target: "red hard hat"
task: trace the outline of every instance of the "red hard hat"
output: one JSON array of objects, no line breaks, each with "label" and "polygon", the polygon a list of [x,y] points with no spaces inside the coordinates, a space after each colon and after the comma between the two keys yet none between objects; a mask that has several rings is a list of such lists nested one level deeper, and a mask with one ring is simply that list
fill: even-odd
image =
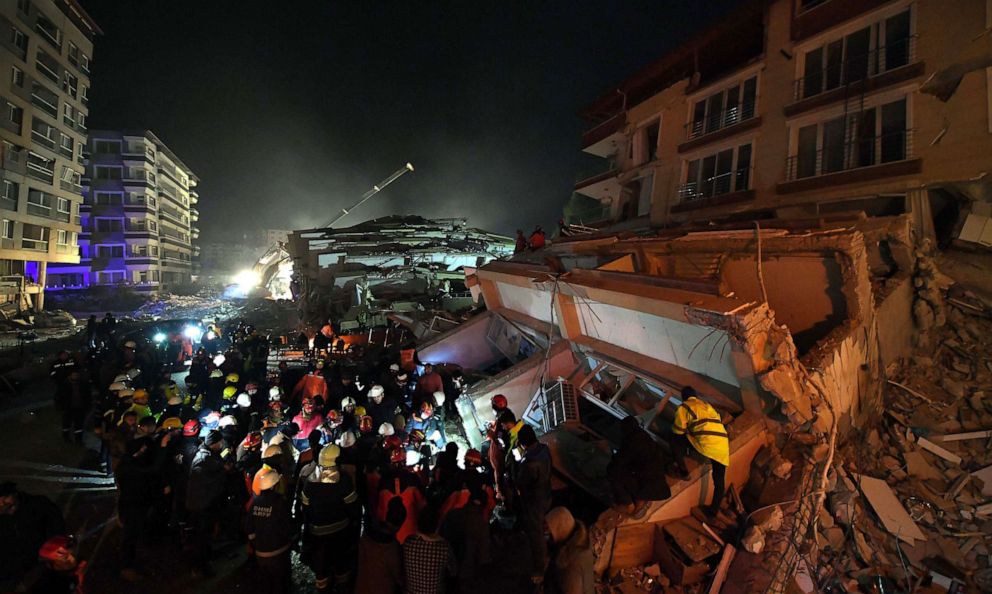
[{"label": "red hard hat", "polygon": [[195,419],[190,419],[192,420],[187,421],[183,427],[183,435],[186,437],[194,437],[199,435],[201,428],[199,421]]},{"label": "red hard hat", "polygon": [[492,408],[496,410],[500,410],[504,409],[508,407],[508,401],[506,397],[501,394],[497,394],[492,397],[491,402]]},{"label": "red hard hat", "polygon": [[383,448],[389,450],[394,450],[402,447],[402,441],[400,437],[396,435],[391,435],[386,437],[383,441]]},{"label": "red hard hat", "polygon": [[395,464],[399,463],[405,465],[406,461],[406,450],[402,448],[396,448],[391,451],[390,456],[390,462]]},{"label": "red hard hat", "polygon": [[255,447],[261,444],[261,432],[249,432],[244,439],[243,443],[246,448],[250,448]]},{"label": "red hard hat", "polygon": [[71,543],[69,537],[62,535],[58,535],[50,538],[41,546],[38,553],[40,560],[48,562],[55,562],[65,559],[70,553]]},{"label": "red hard hat", "polygon": [[469,449],[464,456],[464,462],[467,467],[472,466],[476,467],[481,466],[482,462],[482,453],[475,449]]},{"label": "red hard hat", "polygon": [[371,416],[366,415],[359,418],[359,428],[360,432],[364,433],[368,433],[372,431],[373,427],[373,420]]}]

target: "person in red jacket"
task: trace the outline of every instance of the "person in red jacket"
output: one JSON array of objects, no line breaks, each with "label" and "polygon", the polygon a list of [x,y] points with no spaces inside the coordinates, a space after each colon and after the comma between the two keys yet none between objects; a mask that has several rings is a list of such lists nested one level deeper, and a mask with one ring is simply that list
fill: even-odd
[{"label": "person in red jacket", "polygon": [[533,251],[543,248],[546,243],[546,237],[545,233],[539,224],[532,233],[529,240],[530,248]]},{"label": "person in red jacket", "polygon": [[407,468],[407,450],[400,448],[394,448],[390,455],[390,466],[384,471],[379,483],[379,490],[375,517],[381,522],[385,521],[390,501],[397,497],[401,498],[407,512],[406,519],[396,534],[397,541],[401,544],[417,531],[417,518],[426,501],[424,496],[422,483],[418,475]]}]

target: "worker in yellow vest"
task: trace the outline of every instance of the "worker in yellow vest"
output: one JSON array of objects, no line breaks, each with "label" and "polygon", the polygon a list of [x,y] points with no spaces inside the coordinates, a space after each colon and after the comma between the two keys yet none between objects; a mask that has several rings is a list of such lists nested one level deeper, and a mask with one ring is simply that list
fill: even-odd
[{"label": "worker in yellow vest", "polygon": [[729,440],[727,431],[718,412],[709,404],[698,398],[695,389],[687,385],[681,392],[683,402],[676,412],[672,430],[673,434],[672,444],[679,472],[685,477],[689,475],[685,462],[690,446],[711,464],[714,489],[713,499],[709,505],[704,508],[707,515],[715,515],[718,510],[725,491],[726,470],[729,465]]}]

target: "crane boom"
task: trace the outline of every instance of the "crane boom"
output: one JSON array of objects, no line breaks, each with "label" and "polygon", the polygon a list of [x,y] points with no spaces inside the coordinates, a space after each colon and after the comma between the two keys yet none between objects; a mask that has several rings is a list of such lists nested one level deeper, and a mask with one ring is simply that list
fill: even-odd
[{"label": "crane boom", "polygon": [[354,209],[359,207],[375,195],[404,174],[414,171],[413,165],[408,162],[405,166],[399,169],[366,192],[359,201],[349,208],[342,208],[340,214],[323,227],[331,228]]}]

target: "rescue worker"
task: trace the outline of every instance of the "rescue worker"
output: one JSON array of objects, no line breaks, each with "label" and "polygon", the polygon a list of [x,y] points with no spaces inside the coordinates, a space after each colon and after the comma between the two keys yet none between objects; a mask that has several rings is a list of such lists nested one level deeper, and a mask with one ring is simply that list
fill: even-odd
[{"label": "rescue worker", "polygon": [[543,580],[547,559],[547,545],[544,534],[544,518],[551,505],[551,460],[550,451],[547,446],[539,442],[532,426],[524,424],[518,434],[519,443],[525,452],[516,466],[513,481],[517,496],[518,519],[530,545],[532,565],[530,576],[533,583],[540,584]]},{"label": "rescue worker", "polygon": [[532,233],[529,240],[529,246],[531,251],[535,251],[542,248],[546,245],[546,237],[545,233],[539,224]]},{"label": "rescue worker", "polygon": [[526,251],[528,247],[528,242],[526,237],[521,229],[517,229],[516,232],[514,254],[518,254]]},{"label": "rescue worker", "polygon": [[703,509],[709,515],[715,515],[719,509],[725,490],[726,471],[729,464],[729,437],[720,415],[711,405],[699,398],[693,387],[685,386],[681,392],[683,403],[676,411],[672,430],[673,434],[672,447],[675,454],[678,471],[682,477],[687,477],[689,472],[685,462],[690,445],[695,452],[711,464],[714,493],[711,503]]},{"label": "rescue worker", "polygon": [[330,444],[321,449],[318,459],[318,466],[310,476],[300,479],[305,481],[301,496],[303,522],[305,527],[304,544],[311,567],[315,573],[318,592],[324,594],[332,590],[331,577],[339,585],[344,586],[350,578],[360,531],[361,508],[355,488],[349,476],[338,469],[337,460],[340,450],[336,445]]},{"label": "rescue worker", "polygon": [[38,551],[38,556],[42,569],[41,573],[30,586],[28,592],[32,594],[84,594],[84,579],[87,563],[78,559],[73,550],[75,543],[73,538],[63,535],[57,535],[47,540]]},{"label": "rescue worker", "polygon": [[665,476],[666,463],[659,446],[639,424],[636,417],[628,416],[620,422],[621,441],[619,449],[607,467],[607,474],[615,505],[623,512],[640,518],[647,509],[648,502],[668,499],[672,495]]},{"label": "rescue worker", "polygon": [[394,398],[387,396],[384,388],[380,385],[374,385],[369,389],[368,396],[369,401],[366,408],[373,421],[373,427],[378,428],[387,423],[391,425],[400,411],[399,406]]},{"label": "rescue worker", "polygon": [[92,394],[92,385],[79,369],[72,366],[63,369],[68,369],[68,373],[64,381],[58,382],[55,397],[56,408],[62,413],[62,434],[64,441],[68,442],[72,439],[78,444],[82,443],[85,419],[91,408]]},{"label": "rescue worker", "polygon": [[261,491],[251,501],[246,520],[246,532],[254,551],[254,555],[265,582],[263,591],[272,594],[279,594],[291,591],[291,564],[290,560],[291,544],[295,541],[294,524],[288,501],[276,490],[281,478],[278,472],[272,469],[259,470],[260,477],[253,481]]},{"label": "rescue worker", "polygon": [[192,462],[189,479],[187,484],[186,505],[188,516],[193,532],[191,536],[190,559],[194,574],[205,577],[213,575],[209,562],[212,542],[214,519],[223,505],[222,496],[225,484],[224,465],[220,453],[224,446],[223,440],[219,431],[214,430],[209,433],[199,447]]},{"label": "rescue worker", "polygon": [[0,591],[13,592],[17,590],[17,586],[35,564],[39,548],[51,537],[65,533],[65,525],[61,509],[45,496],[29,494],[18,490],[13,482],[2,482],[0,486],[0,557],[3,561],[0,565]]},{"label": "rescue worker", "polygon": [[319,429],[324,422],[324,418],[319,411],[315,410],[315,404],[313,399],[305,396],[302,402],[301,411],[291,420],[299,426],[299,431],[297,435],[293,440],[293,444],[298,451],[302,452],[309,448],[308,436],[314,431]]}]

